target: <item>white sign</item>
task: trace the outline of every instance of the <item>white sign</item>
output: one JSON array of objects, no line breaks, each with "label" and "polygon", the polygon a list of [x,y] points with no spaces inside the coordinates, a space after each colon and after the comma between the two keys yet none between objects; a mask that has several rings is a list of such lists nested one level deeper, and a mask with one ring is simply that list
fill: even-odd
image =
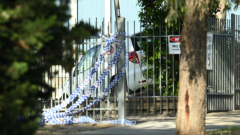
[{"label": "white sign", "polygon": [[180,35],[171,35],[173,36],[168,36],[169,44],[169,54],[181,54],[180,45]]},{"label": "white sign", "polygon": [[212,63],[213,65],[212,58],[212,52],[213,38],[213,34],[211,33],[207,33],[207,53],[206,60],[207,64],[206,62],[207,66],[206,65],[207,70],[212,70],[213,68]]}]

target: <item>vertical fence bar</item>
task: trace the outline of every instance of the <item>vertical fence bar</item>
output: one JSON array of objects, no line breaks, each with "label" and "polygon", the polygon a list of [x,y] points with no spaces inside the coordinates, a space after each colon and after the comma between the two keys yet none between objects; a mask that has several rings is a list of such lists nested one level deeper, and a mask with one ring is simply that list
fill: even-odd
[{"label": "vertical fence bar", "polygon": [[[226,55],[225,55],[227,50],[226,47],[227,47],[226,44],[226,38],[224,38],[222,42],[223,46],[222,50],[223,48],[223,66],[222,64],[223,68],[223,80],[222,78],[223,82],[222,81],[223,86],[222,93],[224,93],[225,95],[226,91],[226,81],[225,83],[226,79]],[[226,110],[225,107],[225,96],[223,96],[222,101],[222,110]],[[222,22],[226,21],[227,20],[223,19]],[[223,26],[223,32],[225,30]]]},{"label": "vertical fence bar", "polygon": [[[235,25],[239,26],[235,29],[237,29],[237,41],[238,41],[236,45],[237,45],[237,59],[238,57],[236,65],[237,63],[238,66],[237,71],[236,84],[236,88],[238,88],[239,90],[240,86],[239,88],[240,84],[239,80],[240,78],[240,51],[239,40],[240,36],[239,38],[239,33],[240,29],[238,28],[240,28],[239,23],[240,25],[240,16],[238,15],[237,14],[238,19],[237,20],[237,24]],[[238,89],[237,93],[238,97],[236,97],[237,101],[237,105],[239,106],[240,104],[240,92]],[[237,108],[239,109],[239,107]]]},{"label": "vertical fence bar", "polygon": [[[223,53],[223,71],[224,69],[223,73],[224,71],[223,80],[223,85],[224,89],[223,87],[223,93],[226,93],[226,53],[227,49],[225,48],[227,48],[226,43],[226,37],[223,41],[223,46],[224,44],[223,48],[224,52]],[[222,21],[227,21],[225,19]],[[226,98],[223,98],[223,102],[224,100]],[[223,31],[225,30],[224,28]]]},{"label": "vertical fence bar", "polygon": [[[235,86],[233,87],[238,88],[239,83],[238,85],[239,71],[239,45],[237,45],[240,43],[236,42],[237,44],[235,45],[236,47],[236,52],[235,50],[236,54],[235,58],[236,56],[236,61],[235,66],[236,64],[235,80]],[[239,21],[239,17],[240,16],[236,15],[236,25],[235,29],[238,30],[236,32],[236,36],[237,40],[235,41],[239,41],[239,30],[238,32],[239,28],[239,25],[238,27]],[[239,97],[236,97],[236,101],[238,98]]]},{"label": "vertical fence bar", "polygon": [[[140,107],[141,111],[141,115],[143,115],[143,105],[142,92],[142,83],[139,85],[141,85],[141,89],[140,87],[141,93],[140,91],[141,95],[140,94],[141,97],[140,101],[141,105],[141,109]],[[140,38],[140,44],[142,41],[142,34],[141,25],[141,21],[140,24],[140,36],[139,40]],[[141,48],[141,44],[140,46],[140,50],[143,50]]]},{"label": "vertical fence bar", "polygon": [[[166,36],[166,96],[168,96],[168,39]],[[166,111],[168,114],[168,97],[166,97]],[[166,35],[168,35],[167,28],[167,23],[166,26]]]},{"label": "vertical fence bar", "polygon": [[[174,79],[175,81],[174,74],[174,56],[176,55],[172,55],[172,96],[175,96],[174,95]],[[173,110],[175,114],[175,102],[174,97],[172,98],[173,100]],[[174,35],[174,29],[172,26],[172,35]]]},{"label": "vertical fence bar", "polygon": [[[114,119],[116,119],[117,112],[116,109],[116,103],[117,105],[116,100],[118,95],[116,94],[115,93],[114,100]],[[117,21],[115,21],[114,26],[114,33],[118,32],[117,31]],[[117,68],[117,63],[115,63],[115,70],[114,68],[115,72],[116,73],[117,73],[117,69],[116,66]],[[116,92],[116,89],[117,83],[114,88],[114,92]],[[128,91],[129,91],[129,90],[128,89]]]},{"label": "vertical fence bar", "polygon": [[[109,120],[110,110],[109,111],[110,105],[109,97],[110,95],[110,91],[108,91],[107,96],[107,105],[108,111],[107,112],[108,116],[107,114],[107,120]],[[111,71],[113,70],[110,70],[109,75],[108,73],[108,78],[107,83],[108,81],[107,86],[110,84],[110,77],[112,76],[112,72]],[[108,26],[108,35],[110,38],[110,29],[111,25],[109,21]],[[111,57],[112,58],[112,54]],[[111,18],[110,19],[111,21]],[[111,46],[110,47],[111,49]],[[110,51],[111,53],[111,50]],[[111,60],[112,60],[113,59],[111,59]]]},{"label": "vertical fence bar", "polygon": [[[239,29],[240,25],[239,27],[240,20],[240,16],[238,14],[237,16],[237,22],[236,26],[239,26],[236,28],[238,31],[237,33],[236,31],[237,35],[237,41],[238,41],[236,45],[237,45],[237,50],[236,48],[237,52],[236,50],[237,54],[237,61],[236,65],[238,66],[236,76],[237,74],[236,81],[236,86],[238,89],[240,84],[239,83],[240,74],[239,76],[240,70],[240,64],[239,66],[240,60],[240,52],[239,39]],[[240,100],[238,96],[237,100],[238,98],[238,106],[239,104],[239,100]]]},{"label": "vertical fence bar", "polygon": [[[221,58],[220,63],[220,82],[219,80],[220,84],[220,91],[221,89],[220,93],[223,93],[223,80],[222,82],[223,78],[223,49],[224,51],[223,46],[223,41],[222,43],[224,36],[221,36],[220,40],[219,38],[220,46],[220,57],[221,55],[220,60]],[[220,21],[220,31],[221,29],[221,19]]]},{"label": "vertical fence bar", "polygon": [[[149,68],[148,63],[149,65],[149,56],[147,52],[147,81],[149,78]],[[147,98],[147,111],[148,115],[150,112],[149,109],[150,111],[149,106],[149,98]],[[149,96],[149,85],[147,82],[147,96]],[[148,50],[148,35],[149,35],[147,31],[147,39],[146,37],[147,48]]]},{"label": "vertical fence bar", "polygon": [[[52,67],[50,67],[50,72],[48,76],[50,77],[48,77],[49,83],[49,84],[52,88]],[[53,103],[52,92],[51,92],[50,105],[51,109],[53,107]]]},{"label": "vertical fence bar", "polygon": [[[181,31],[180,18],[178,21],[178,25],[179,29],[178,34],[181,35]],[[180,68],[178,68],[178,77],[180,83]],[[180,60],[181,54],[177,55],[179,56],[179,60],[178,64],[180,65]],[[176,114],[176,108],[174,104],[174,111]],[[178,102],[178,98],[176,99],[177,101],[176,102]],[[179,89],[179,88],[178,87],[178,89]],[[177,103],[177,104],[178,104],[179,103]]]},{"label": "vertical fence bar", "polygon": [[[227,46],[228,50],[227,48],[228,52],[227,50],[227,66],[228,64],[227,77],[228,81],[227,86],[227,93],[231,93],[229,92],[230,88],[230,48],[231,50],[230,45]],[[230,20],[227,20],[227,27],[228,25],[227,29],[228,27],[227,31],[230,31]],[[229,37],[227,40],[228,44],[230,41]],[[228,101],[225,102],[228,103]],[[228,100],[227,98],[226,100]]]},{"label": "vertical fence bar", "polygon": [[[130,91],[128,87],[127,91],[128,90],[128,108],[127,106],[128,110],[128,116],[130,113],[130,100],[129,96],[130,92],[129,91]],[[127,34],[129,37],[129,21],[127,21]],[[129,40],[131,40],[130,36],[128,39],[127,45],[128,43],[127,49],[128,51],[127,52],[129,53]],[[130,81],[129,78],[129,74],[128,76],[128,85]],[[129,63],[127,67],[128,69],[129,72]],[[129,61],[128,60],[128,62],[129,62]]]},{"label": "vertical fence bar", "polygon": [[[239,21],[239,15],[236,15],[237,19],[236,17],[236,25],[235,29],[237,30],[236,33],[237,34],[236,37],[237,38],[236,41],[235,48],[236,46],[236,51],[235,51],[236,53],[235,58],[236,56],[236,61],[235,65],[237,66],[236,69],[235,75],[236,73],[235,80],[235,96],[236,94],[235,101],[235,109],[239,109],[239,100],[240,102],[239,96],[239,69],[240,71],[239,64],[239,41],[238,43],[239,39],[239,26],[240,28],[239,23],[240,19]],[[237,88],[238,90],[236,90]]]},{"label": "vertical fence bar", "polygon": [[[213,78],[212,83],[213,81],[212,86],[212,88],[211,91],[212,89],[211,94],[214,90],[215,93],[216,85],[216,50],[215,45],[216,47],[215,42],[216,37],[215,39],[216,36],[214,34],[213,43],[213,53],[212,51],[213,57],[213,73],[212,74]],[[211,28],[210,27],[211,31],[211,32],[215,32],[212,30],[213,28],[213,21],[214,21],[211,17],[210,21],[211,19]],[[208,97],[211,98],[211,96]]]},{"label": "vertical fence bar", "polygon": [[161,29],[162,25],[161,27],[161,21],[159,21],[159,33],[160,39],[159,37],[160,42],[159,47],[160,45],[159,50],[160,54],[159,63],[159,80],[160,86],[159,84],[160,94],[160,114],[162,114],[162,96],[161,98],[162,94],[162,86],[161,88],[162,84],[161,71],[162,70],[161,66],[162,68],[161,64],[161,60],[162,56],[161,49],[162,44],[161,43]]},{"label": "vertical fence bar", "polygon": [[[232,57],[232,64],[231,62],[232,67],[232,71],[231,78],[232,82],[231,80],[232,93],[235,94],[234,79],[235,79],[234,74],[235,76],[235,15],[233,14],[231,14],[231,21],[232,37],[232,49],[231,53],[232,51],[231,55],[232,53],[231,59]],[[235,99],[235,95],[233,95],[233,110],[235,110],[235,103],[236,105]]]},{"label": "vertical fence bar", "polygon": [[[95,43],[96,49],[95,60],[95,64],[96,62],[98,59],[97,60],[98,55],[101,55],[97,53],[101,53],[97,51],[99,50],[98,49],[97,44],[96,45]],[[96,116],[95,112],[96,113],[95,107],[96,109],[96,104],[94,104],[93,107],[94,108],[93,113],[93,120],[95,120],[95,116],[96,118],[95,114]],[[95,96],[93,97],[93,102],[96,98],[95,97],[97,97],[98,87],[95,92]],[[95,76],[96,79],[92,79],[96,81],[98,77],[98,71],[96,71]],[[97,19],[96,17],[95,28],[97,28]],[[95,41],[97,43],[98,39],[97,41],[97,37]]]},{"label": "vertical fence bar", "polygon": [[[136,92],[134,89],[134,99],[133,97],[134,101],[134,115],[136,115]],[[136,39],[136,38],[135,36],[133,42],[135,43],[133,43],[134,47],[134,58],[135,60],[136,49],[135,51],[136,45],[135,47]],[[134,82],[136,82],[136,78],[135,73],[136,72],[135,67],[135,63],[134,65]],[[135,28],[135,20],[133,23],[134,33],[134,37],[135,35],[136,37]],[[134,84],[135,86],[136,89],[136,83]]]},{"label": "vertical fence bar", "polygon": [[[83,68],[83,72],[84,72],[89,69],[86,69],[88,68],[88,64],[91,62],[88,61],[88,57],[90,57],[90,56],[89,52],[87,52],[88,50],[91,51],[89,50],[90,44],[89,45],[90,41],[89,39],[86,39],[86,44],[87,42],[86,47],[86,52],[88,53],[84,54],[86,55],[86,59],[84,59],[83,63],[84,61],[85,65],[86,68]],[[85,92],[89,91],[87,89],[89,88],[91,80],[87,85],[84,92]],[[88,104],[89,98],[87,98],[85,104],[86,107]],[[88,114],[89,112],[87,108],[86,111],[86,116],[90,115]],[[84,77],[85,78],[89,73],[88,71]],[[88,20],[90,21],[90,19]],[[88,23],[90,24],[90,22]],[[86,61],[86,64],[85,62]]]},{"label": "vertical fence bar", "polygon": [[215,39],[216,53],[216,88],[215,93],[218,93],[219,85],[219,72],[218,74],[219,71],[219,67],[218,69],[219,65],[219,47],[217,43],[217,39]]},{"label": "vertical fence bar", "polygon": [[[154,39],[156,38],[153,38],[152,42],[153,40],[153,96],[155,96],[155,83],[156,85],[155,76],[155,50],[154,52],[155,48],[155,42],[154,44],[155,40]],[[153,112],[155,116],[156,112],[156,107],[155,102],[156,98],[153,98],[153,108],[154,112]],[[153,36],[155,36],[154,29],[153,27]]]},{"label": "vertical fence bar", "polygon": [[[217,62],[216,57],[217,59],[216,55],[217,57],[217,49],[215,48],[217,48],[216,44],[217,46],[216,42],[216,38],[214,38],[213,41],[214,41],[213,44],[213,51],[214,59],[213,57],[214,63],[214,70],[213,68],[214,74],[214,85],[212,90],[211,93],[217,93],[217,83],[216,85],[217,79]],[[215,96],[214,95],[210,95],[209,98],[209,102],[211,107],[210,111],[213,111],[215,109],[213,105],[215,102],[215,98],[214,98]],[[212,30],[215,34],[216,33],[215,29],[216,25],[215,21],[216,19],[211,18],[212,26],[211,24],[212,29],[214,26],[214,29]],[[215,35],[214,37],[216,37]]]},{"label": "vertical fence bar", "polygon": [[[100,112],[99,110],[100,114],[99,113],[100,117],[100,121],[102,121],[102,110],[101,110],[103,107],[103,102],[104,101],[100,100]],[[105,35],[106,34],[104,30],[105,30],[105,24],[104,26],[105,22],[104,18],[103,17],[102,26],[102,35]],[[105,59],[104,61],[103,59],[102,65],[100,67],[100,74],[102,74],[104,70]],[[103,80],[101,86],[100,84],[99,94],[103,91],[105,82]],[[103,49],[103,45],[101,45],[101,52]],[[103,43],[103,38],[102,41]]]}]

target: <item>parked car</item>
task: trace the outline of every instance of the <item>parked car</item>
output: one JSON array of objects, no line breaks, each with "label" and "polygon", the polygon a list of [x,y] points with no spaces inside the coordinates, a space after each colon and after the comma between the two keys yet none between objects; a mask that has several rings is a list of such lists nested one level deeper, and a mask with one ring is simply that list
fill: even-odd
[{"label": "parked car", "polygon": [[[151,79],[149,79],[145,76],[142,74],[147,71],[147,66],[143,66],[141,63],[143,55],[144,57],[144,52],[140,48],[140,39],[138,38],[131,37],[130,40],[129,45],[125,42],[126,50],[129,53],[128,58],[128,64],[126,70],[126,83],[129,90],[130,91],[135,91],[143,87],[151,82]],[[105,44],[101,44],[103,45],[98,45],[93,47],[88,50],[86,54],[82,57],[80,59],[77,64],[73,69],[72,88],[72,92],[73,92],[81,85],[83,81],[93,68],[101,53]],[[89,89],[98,78],[103,71],[107,66],[109,61],[111,61],[113,57],[116,53],[118,51],[115,44],[114,44],[110,46],[110,49],[105,56],[105,59],[103,63],[98,69],[98,71],[96,72],[91,80],[85,89]],[[104,82],[103,80],[103,85],[102,85],[98,87],[102,90],[100,91],[104,90],[117,74],[116,69],[116,64],[115,64],[112,69],[110,73],[106,76]],[[64,93],[68,95],[70,95],[70,89],[69,78],[58,90],[57,94],[57,98],[61,98]],[[97,96],[96,89],[95,92],[90,96],[95,97]],[[138,34],[132,35],[133,36],[139,36],[139,32]]]}]

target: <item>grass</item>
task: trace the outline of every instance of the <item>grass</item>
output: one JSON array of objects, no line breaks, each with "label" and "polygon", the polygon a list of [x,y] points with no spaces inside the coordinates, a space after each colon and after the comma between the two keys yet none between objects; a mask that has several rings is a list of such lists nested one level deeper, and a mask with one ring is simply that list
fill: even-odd
[{"label": "grass", "polygon": [[209,131],[205,134],[208,135],[240,135],[240,127],[230,127],[222,129],[211,131]]}]

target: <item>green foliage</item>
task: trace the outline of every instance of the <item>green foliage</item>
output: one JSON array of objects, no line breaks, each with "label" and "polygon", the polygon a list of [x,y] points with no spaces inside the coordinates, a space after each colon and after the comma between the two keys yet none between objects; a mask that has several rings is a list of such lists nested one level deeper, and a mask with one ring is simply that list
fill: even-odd
[{"label": "green foliage", "polygon": [[[218,11],[219,12],[220,12],[220,8],[221,8],[219,4],[220,4],[220,1],[218,0],[210,0],[209,8],[211,9],[210,12],[209,18],[210,17],[215,18]],[[230,8],[229,7],[227,4],[225,7],[226,10]]]},{"label": "green foliage", "polygon": [[[144,58],[142,62],[149,67],[148,77],[155,81],[155,89],[157,93],[161,90],[161,95],[177,95],[179,87],[179,55],[168,55],[168,39],[165,37],[152,37],[150,36],[171,35],[181,35],[181,27],[182,27],[185,10],[184,6],[185,0],[176,1],[176,0],[172,1],[160,0],[138,0],[138,4],[141,8],[139,15],[141,25],[144,29],[144,32],[140,34],[150,37],[147,39],[141,39],[141,48],[145,53],[146,57]],[[218,6],[220,1],[216,0],[211,0],[211,4],[209,6],[211,10],[210,11],[211,17],[215,17],[215,15],[219,10]],[[147,86],[151,90],[153,86]],[[155,68],[149,68],[153,66]],[[146,77],[147,72],[145,72]]]},{"label": "green foliage", "polygon": [[[67,54],[71,54],[75,52],[72,46],[72,42],[74,39],[77,43],[98,31],[89,25],[82,22],[78,24],[71,31],[65,25],[71,16],[67,13],[69,9],[69,1],[67,0],[62,1],[61,5],[57,6],[54,0],[1,0],[0,4],[0,80],[0,129],[1,135],[17,134],[18,135],[28,135],[34,133],[38,126],[37,124],[40,119],[37,108],[37,100],[40,98],[48,98],[52,92],[53,88],[47,85],[43,80],[43,74],[48,71],[52,65],[63,65],[68,72],[73,66],[73,60],[72,55],[65,55]],[[61,44],[63,40],[65,40],[65,45]],[[44,88],[44,92],[40,91]]]}]

